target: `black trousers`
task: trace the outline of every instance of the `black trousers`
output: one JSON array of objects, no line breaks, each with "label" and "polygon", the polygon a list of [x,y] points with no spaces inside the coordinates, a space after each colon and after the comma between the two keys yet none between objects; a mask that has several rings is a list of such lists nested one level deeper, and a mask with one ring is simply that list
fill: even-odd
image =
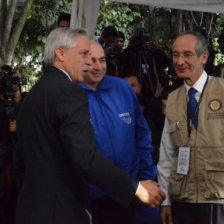
[{"label": "black trousers", "polygon": [[136,211],[137,201],[133,200],[128,207],[124,208],[120,205],[112,200],[111,198],[105,197],[106,198],[92,199],[92,216],[93,224],[136,224],[137,222],[137,213]]},{"label": "black trousers", "polygon": [[224,204],[199,204],[189,203],[173,202],[172,204],[173,224],[220,224],[224,223]]}]

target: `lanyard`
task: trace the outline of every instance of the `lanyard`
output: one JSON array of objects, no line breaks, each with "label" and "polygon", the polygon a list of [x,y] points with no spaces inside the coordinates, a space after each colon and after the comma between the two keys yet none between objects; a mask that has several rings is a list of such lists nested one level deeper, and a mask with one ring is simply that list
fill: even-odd
[{"label": "lanyard", "polygon": [[188,115],[188,110],[187,113],[187,123],[188,133],[188,137],[190,137],[191,132],[193,124],[194,119],[195,120],[197,112],[198,112],[200,104],[201,103],[205,88],[206,88],[208,81],[209,78],[208,75],[204,86],[202,90],[202,92],[199,99],[197,106],[197,108],[195,110],[191,124],[190,123],[190,119]]}]

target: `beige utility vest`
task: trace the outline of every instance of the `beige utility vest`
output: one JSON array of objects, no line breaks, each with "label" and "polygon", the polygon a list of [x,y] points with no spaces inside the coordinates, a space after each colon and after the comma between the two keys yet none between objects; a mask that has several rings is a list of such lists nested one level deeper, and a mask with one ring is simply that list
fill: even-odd
[{"label": "beige utility vest", "polygon": [[[168,98],[166,115],[169,123],[168,131],[171,135],[174,141],[175,148],[174,157],[175,158],[170,177],[169,192],[172,199],[183,202],[198,203],[224,203],[224,79],[211,77],[208,82],[203,94],[199,109],[198,126],[197,132],[191,124],[192,129],[190,137],[188,139],[187,116],[187,100],[186,91],[184,85],[179,88],[170,94]],[[190,162],[188,175],[176,174],[178,153],[178,146],[190,145]]]}]

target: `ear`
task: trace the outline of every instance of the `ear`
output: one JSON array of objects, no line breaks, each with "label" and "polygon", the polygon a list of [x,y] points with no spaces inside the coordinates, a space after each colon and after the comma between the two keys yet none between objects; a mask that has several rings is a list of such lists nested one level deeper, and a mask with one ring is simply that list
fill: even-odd
[{"label": "ear", "polygon": [[207,62],[209,55],[209,53],[208,52],[204,52],[201,56],[202,60],[202,64],[205,65]]},{"label": "ear", "polygon": [[60,48],[56,48],[55,51],[56,59],[59,61],[63,62],[65,59],[65,53],[64,49]]}]

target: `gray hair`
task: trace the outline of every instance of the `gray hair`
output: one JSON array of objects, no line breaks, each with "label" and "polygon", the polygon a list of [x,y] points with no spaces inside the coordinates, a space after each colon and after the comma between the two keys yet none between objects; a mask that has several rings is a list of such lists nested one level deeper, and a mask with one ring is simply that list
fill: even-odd
[{"label": "gray hair", "polygon": [[45,45],[44,54],[44,62],[45,66],[48,66],[53,64],[55,60],[55,49],[60,47],[61,48],[66,49],[70,49],[75,47],[76,45],[75,41],[74,43],[74,38],[81,35],[86,36],[87,36],[87,34],[86,30],[82,29],[74,29],[76,30],[66,27],[60,27],[55,29],[48,35],[47,40]]},{"label": "gray hair", "polygon": [[180,37],[186,35],[192,35],[196,37],[197,39],[197,43],[195,47],[195,51],[196,51],[198,57],[200,57],[203,53],[208,52],[208,48],[209,44],[208,40],[206,40],[206,39],[201,33],[194,31],[186,31],[188,32],[181,33],[181,34],[177,36],[176,40]]}]

